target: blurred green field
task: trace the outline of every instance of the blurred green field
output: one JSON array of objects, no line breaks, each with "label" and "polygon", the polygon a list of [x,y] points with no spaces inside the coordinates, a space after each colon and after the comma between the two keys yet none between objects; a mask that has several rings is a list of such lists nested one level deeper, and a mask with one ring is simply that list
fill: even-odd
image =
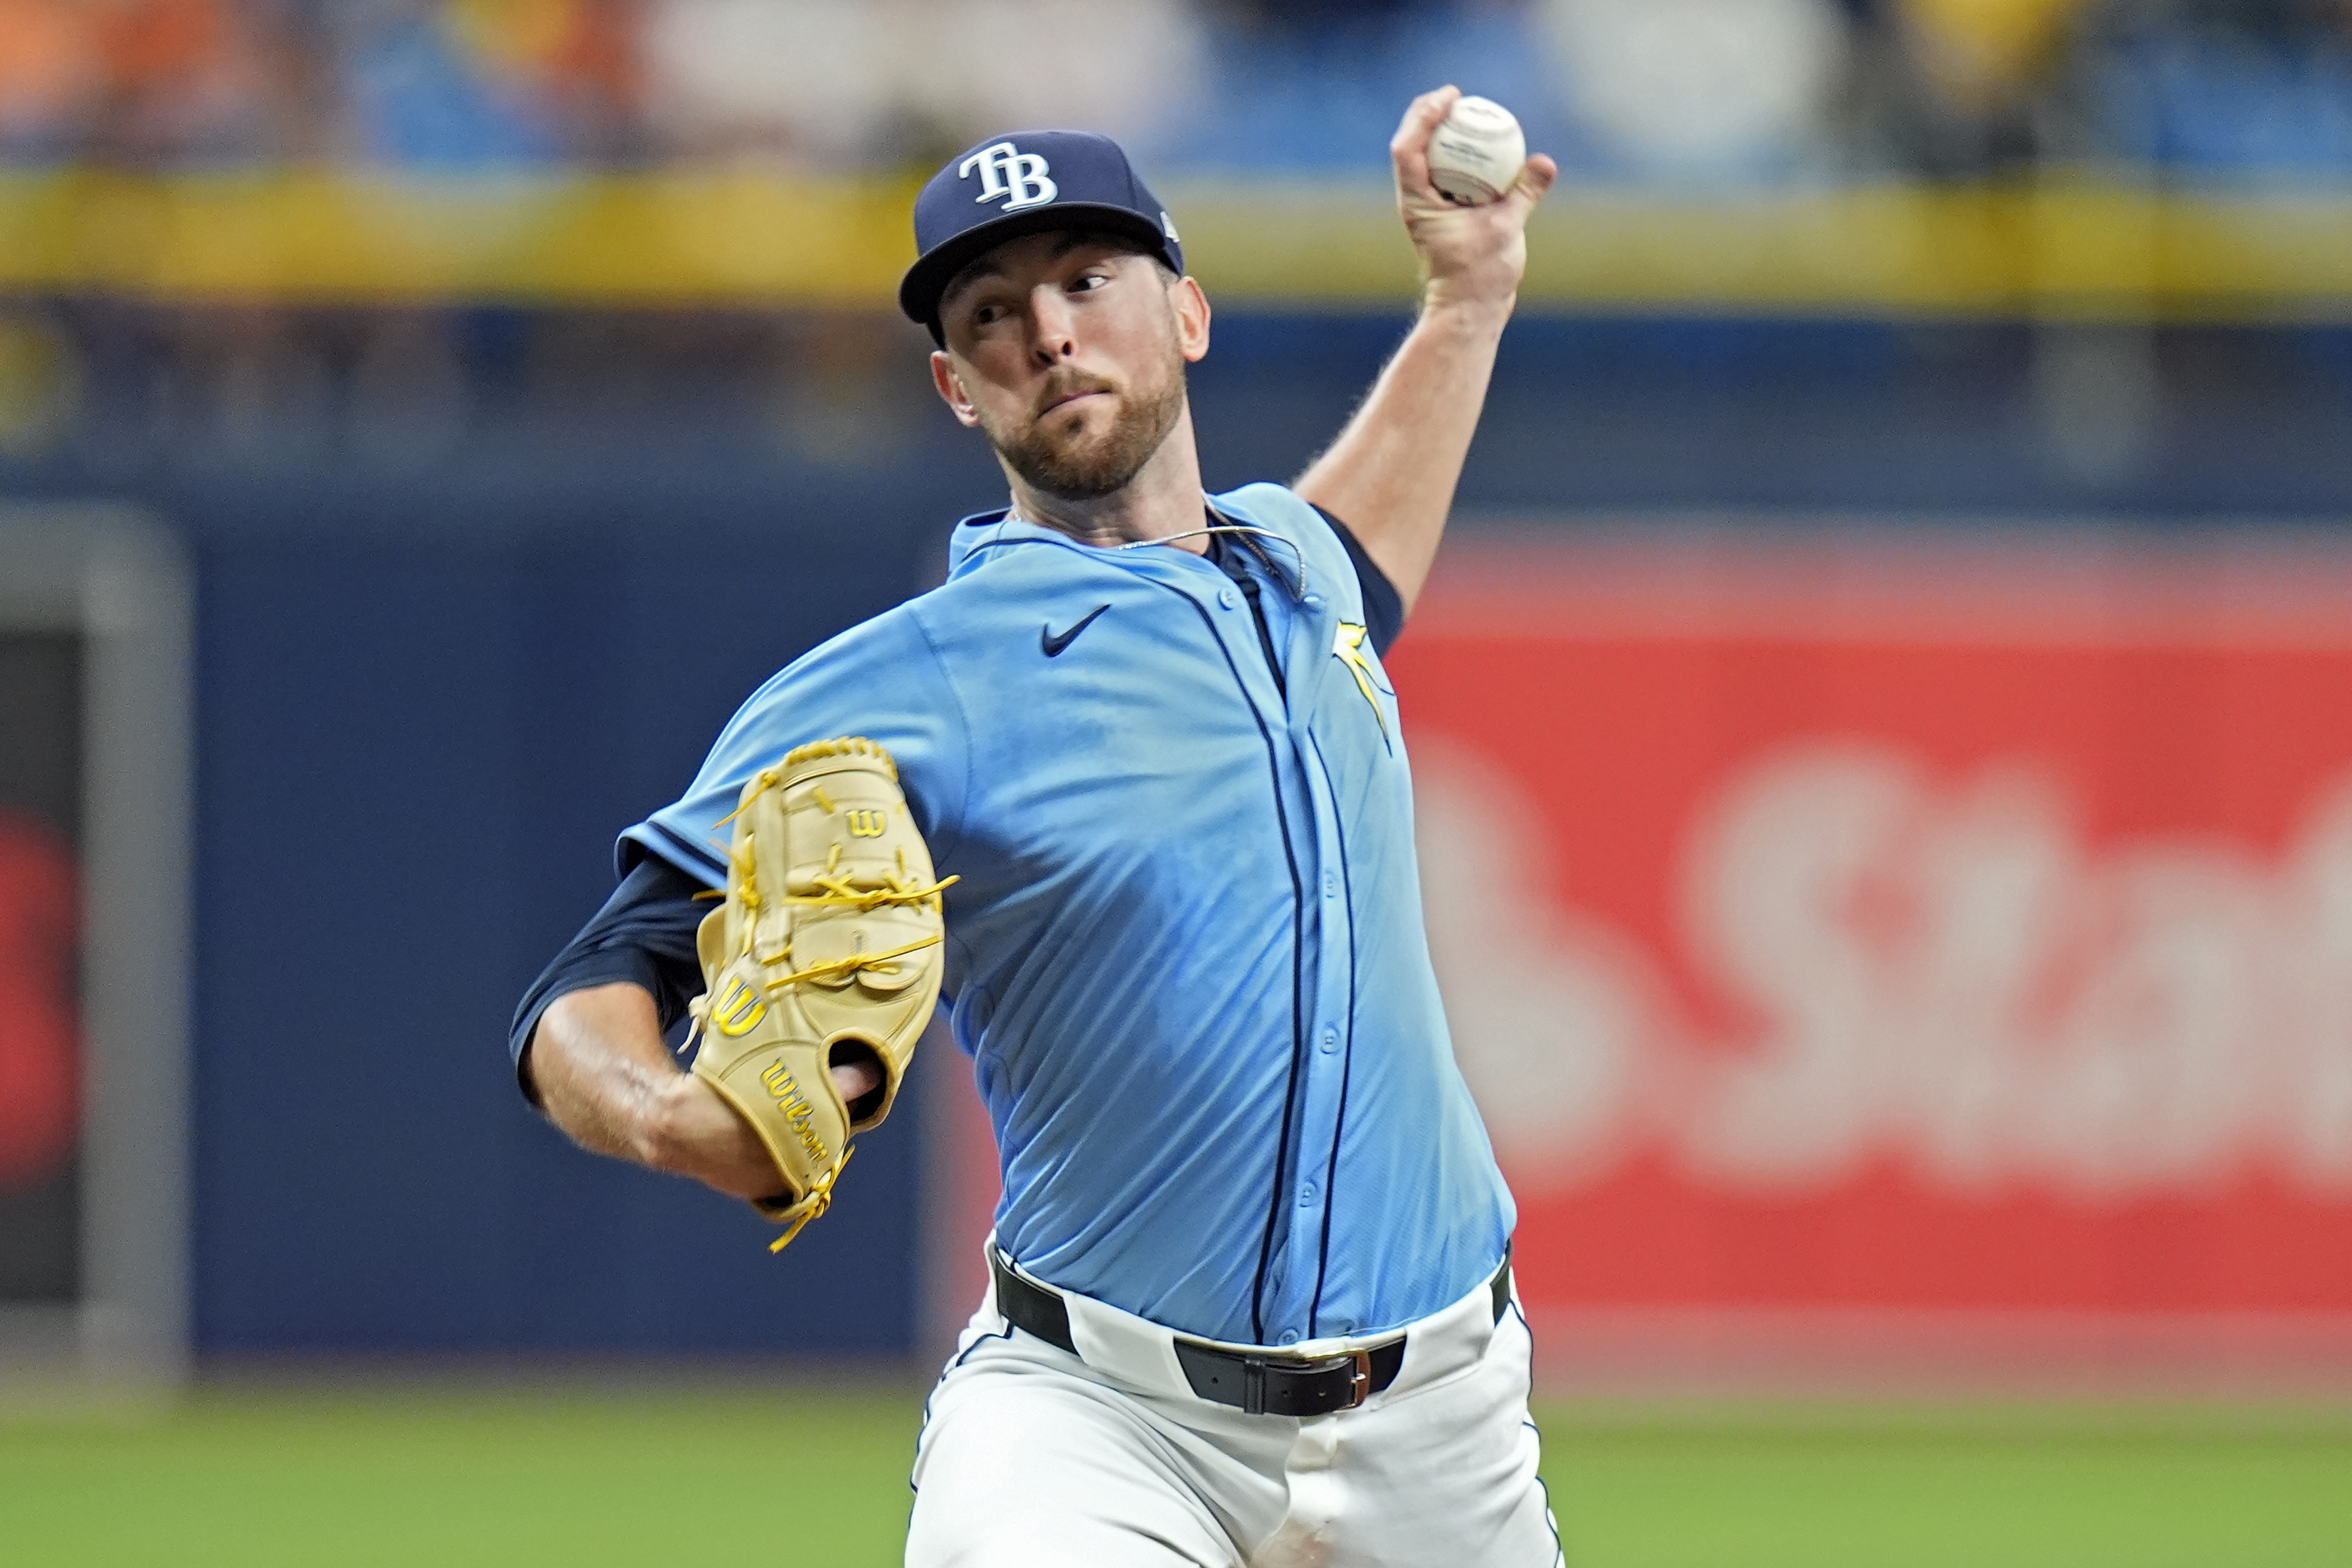
[{"label": "blurred green field", "polygon": [[[486,1390],[373,1385],[205,1389],[170,1412],[0,1413],[0,1563],[32,1565],[380,1564],[819,1563],[851,1568],[896,1563],[909,1497],[905,1479],[923,1392],[827,1387],[721,1393],[512,1386]],[[1545,1409],[1549,1482],[1576,1568],[2352,1568],[2352,1413],[2313,1408],[1564,1405]]]}]

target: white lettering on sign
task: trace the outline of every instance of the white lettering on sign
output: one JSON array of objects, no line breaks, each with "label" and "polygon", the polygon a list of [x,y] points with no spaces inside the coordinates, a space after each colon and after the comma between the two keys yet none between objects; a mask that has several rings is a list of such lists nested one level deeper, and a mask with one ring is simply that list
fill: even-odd
[{"label": "white lettering on sign", "polygon": [[1050,165],[1041,154],[1021,153],[1010,141],[992,144],[965,159],[957,171],[960,178],[971,178],[977,171],[982,186],[975,201],[982,204],[1003,199],[1007,212],[1052,202],[1058,196],[1058,187],[1049,176]]},{"label": "white lettering on sign", "polygon": [[1416,773],[1428,930],[1458,1057],[1517,1184],[1558,1190],[1580,1184],[1638,1149],[1664,1147],[1689,1171],[1726,1186],[1777,1193],[1822,1188],[1891,1158],[1948,1191],[1981,1194],[2024,1183],[2098,1199],[2193,1187],[2256,1168],[2324,1194],[2352,1193],[2352,776],[2318,792],[2274,858],[2210,833],[2085,843],[2057,778],[2028,760],[1994,761],[1956,779],[1937,777],[1902,751],[1875,742],[1825,740],[1783,748],[1728,773],[1686,828],[1680,857],[1681,957],[1754,1025],[1713,1038],[1690,1022],[1660,954],[1573,904],[1545,868],[1546,835],[1538,808],[1511,774],[1460,749],[1424,744]]}]

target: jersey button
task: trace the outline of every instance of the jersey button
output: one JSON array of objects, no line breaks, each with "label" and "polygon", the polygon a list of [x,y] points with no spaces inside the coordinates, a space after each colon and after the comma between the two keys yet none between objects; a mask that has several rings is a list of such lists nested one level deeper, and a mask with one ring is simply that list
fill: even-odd
[{"label": "jersey button", "polygon": [[1286,1329],[1279,1337],[1279,1343],[1286,1345],[1297,1344],[1302,1337],[1297,1329]]},{"label": "jersey button", "polygon": [[1315,1184],[1310,1181],[1302,1184],[1298,1200],[1300,1207],[1309,1207],[1314,1204],[1318,1191]]},{"label": "jersey button", "polygon": [[1336,1052],[1339,1046],[1339,1033],[1335,1027],[1327,1027],[1323,1032],[1321,1038],[1321,1048],[1324,1053],[1328,1054]]},{"label": "jersey button", "polygon": [[1236,594],[1231,587],[1222,589],[1219,595],[1219,602],[1223,608],[1233,609],[1238,602]]},{"label": "jersey button", "polygon": [[1335,871],[1326,870],[1323,879],[1323,893],[1326,898],[1336,897],[1338,889],[1338,879]]}]

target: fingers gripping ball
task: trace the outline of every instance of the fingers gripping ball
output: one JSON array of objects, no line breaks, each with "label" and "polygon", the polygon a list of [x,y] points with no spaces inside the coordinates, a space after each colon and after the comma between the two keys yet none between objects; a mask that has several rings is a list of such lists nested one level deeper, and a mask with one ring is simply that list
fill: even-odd
[{"label": "fingers gripping ball", "polygon": [[1444,196],[1458,205],[1475,205],[1495,201],[1512,187],[1527,163],[1527,147],[1521,126],[1509,110],[1486,98],[1468,95],[1460,99],[1432,136],[1429,152],[1431,183]]},{"label": "fingers gripping ball", "polygon": [[[875,742],[850,737],[803,746],[746,784],[734,816],[726,899],[699,926],[698,949],[707,991],[690,1005],[700,1047],[691,1068],[757,1130],[791,1193],[753,1205],[790,1229],[771,1247],[779,1251],[826,1208],[855,1135],[880,1123],[888,1112],[941,984],[944,888],[911,818],[890,754]],[[841,1100],[829,1068],[869,1050],[881,1069],[882,1086],[848,1105]]]}]

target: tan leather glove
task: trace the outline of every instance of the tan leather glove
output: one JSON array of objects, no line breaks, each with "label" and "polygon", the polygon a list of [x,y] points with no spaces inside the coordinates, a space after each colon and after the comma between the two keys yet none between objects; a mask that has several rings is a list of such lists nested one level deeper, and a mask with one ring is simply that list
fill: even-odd
[{"label": "tan leather glove", "polygon": [[[801,747],[746,784],[733,822],[730,876],[723,904],[702,921],[697,942],[707,990],[690,1005],[700,1046],[691,1068],[757,1130],[791,1193],[753,1205],[790,1229],[771,1247],[779,1251],[825,1208],[856,1136],[886,1118],[937,998],[942,973],[943,899],[927,847],[913,823],[887,750],[867,739],[844,738]],[[851,1105],[842,1102],[829,1068],[862,1048],[879,1061],[883,1084]]]}]

